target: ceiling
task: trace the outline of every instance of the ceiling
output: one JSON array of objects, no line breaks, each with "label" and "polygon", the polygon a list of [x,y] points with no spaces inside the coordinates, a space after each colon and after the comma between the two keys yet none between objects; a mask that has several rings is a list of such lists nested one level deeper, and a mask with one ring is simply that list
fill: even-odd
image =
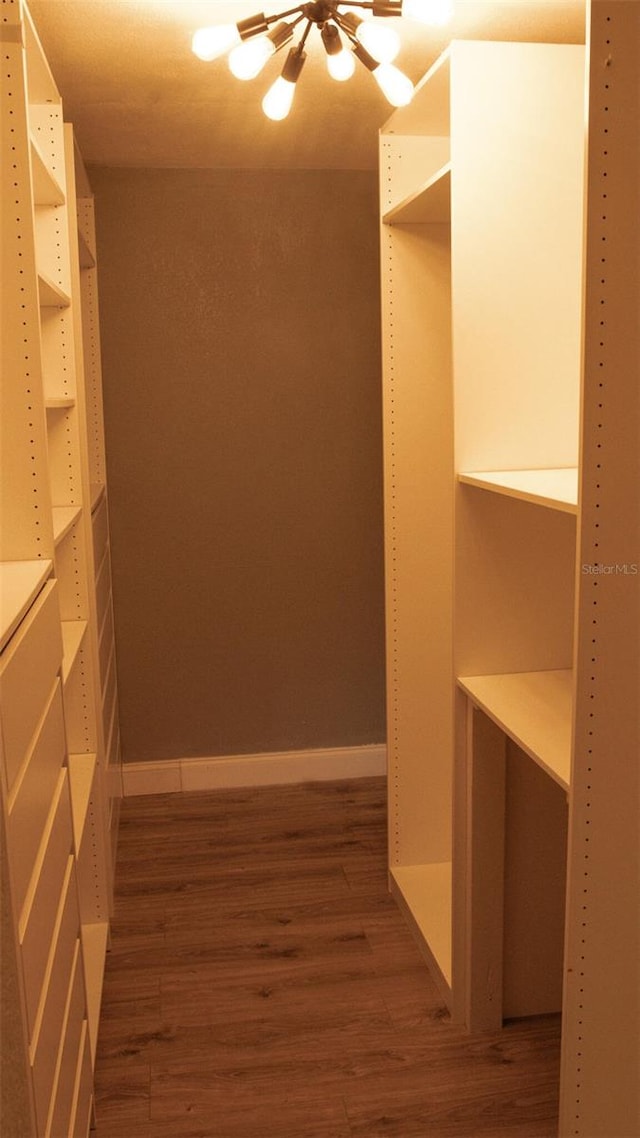
[{"label": "ceiling", "polygon": [[[63,99],[66,119],[73,122],[86,163],[113,166],[229,168],[295,168],[374,169],[377,163],[377,131],[393,111],[364,67],[359,65],[351,81],[336,84],[326,73],[324,52],[315,28],[308,42],[308,56],[289,119],[279,123],[266,119],[260,107],[262,95],[281,69],[280,56],[257,79],[245,83],[231,76],[224,58],[205,64],[190,52],[191,35],[198,27],[219,22],[234,22],[261,9],[270,14],[293,6],[296,0],[274,3],[248,0],[27,0]],[[417,82],[452,38],[506,39],[584,42],[584,0],[454,0],[454,17],[447,29],[431,29],[408,19],[390,21],[402,32],[403,49],[396,63]]]}]

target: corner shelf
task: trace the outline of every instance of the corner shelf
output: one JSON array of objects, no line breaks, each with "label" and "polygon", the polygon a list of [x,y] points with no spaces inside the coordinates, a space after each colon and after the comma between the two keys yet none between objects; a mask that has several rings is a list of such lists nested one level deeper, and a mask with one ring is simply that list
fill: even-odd
[{"label": "corner shelf", "polygon": [[82,232],[78,229],[79,266],[81,270],[93,268],[96,266],[96,260]]},{"label": "corner shelf", "polygon": [[458,685],[468,695],[472,702],[488,715],[536,764],[546,771],[555,782],[568,791],[570,786],[573,676],[570,670],[513,673],[509,674],[458,677]]},{"label": "corner shelf", "polygon": [[40,272],[38,274],[38,281],[39,303],[41,308],[65,308],[69,307],[71,302],[69,295],[54,282],[44,274]]},{"label": "corner shelf", "polygon": [[90,486],[90,505],[91,513],[93,514],[103,498],[105,491],[105,483],[92,483]]},{"label": "corner shelf", "polygon": [[65,193],[56,176],[49,167],[36,139],[31,135],[30,140],[34,201],[36,206],[58,206],[65,204]]},{"label": "corner shelf", "polygon": [[382,220],[384,224],[445,223],[449,221],[451,216],[451,163],[449,162],[431,176],[414,192],[383,214]]},{"label": "corner shelf", "polygon": [[81,507],[77,506],[54,506],[52,509],[53,525],[54,545],[58,545],[69,532],[81,516]]},{"label": "corner shelf", "polygon": [[67,682],[79,653],[87,627],[87,622],[82,620],[61,621],[63,648],[62,674],[63,684]]},{"label": "corner shelf", "polygon": [[44,585],[52,570],[52,560],[26,560],[22,561],[9,561],[0,563],[0,652],[5,647]]},{"label": "corner shelf", "polygon": [[68,754],[69,783],[72,811],[72,821],[74,838],[76,850],[80,850],[87,816],[97,761],[96,753]]},{"label": "corner shelf", "polygon": [[45,409],[48,411],[68,410],[74,407],[76,402],[74,397],[70,396],[63,396],[59,397],[51,397],[45,398]]},{"label": "corner shelf", "polygon": [[458,481],[462,484],[576,515],[578,507],[578,470],[574,466],[569,468],[492,471],[458,474]]}]

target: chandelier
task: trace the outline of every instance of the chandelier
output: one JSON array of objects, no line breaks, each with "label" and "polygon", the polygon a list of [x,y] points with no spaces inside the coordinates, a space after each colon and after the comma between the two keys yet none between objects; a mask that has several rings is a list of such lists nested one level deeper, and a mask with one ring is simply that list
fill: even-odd
[{"label": "chandelier", "polygon": [[[235,23],[202,28],[193,35],[192,49],[201,60],[210,61],[229,52],[229,68],[238,79],[247,80],[257,77],[272,56],[291,43],[297,30],[302,29],[299,41],[289,49],[281,74],[268,90],[262,102],[264,113],[273,120],[285,119],[292,106],[296,85],[306,59],[305,45],[312,28],[318,29],[326,54],[329,75],[340,82],[349,79],[354,72],[357,58],[369,71],[392,106],[408,105],[414,95],[413,82],[392,63],[400,49],[400,40],[395,30],[378,22],[378,18],[406,16],[431,24],[443,24],[450,18],[452,0],[352,0],[344,3],[339,0],[315,0],[269,16],[259,13]],[[375,19],[364,19],[354,9],[368,10]]]}]

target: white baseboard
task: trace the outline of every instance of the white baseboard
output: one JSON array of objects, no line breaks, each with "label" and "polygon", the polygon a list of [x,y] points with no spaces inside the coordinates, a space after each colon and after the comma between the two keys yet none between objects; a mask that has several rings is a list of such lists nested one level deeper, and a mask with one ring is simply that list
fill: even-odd
[{"label": "white baseboard", "polygon": [[342,748],[330,748],[245,755],[177,759],[123,764],[123,783],[125,796],[253,786],[260,786],[353,778],[384,775],[386,771],[386,745],[380,744]]}]

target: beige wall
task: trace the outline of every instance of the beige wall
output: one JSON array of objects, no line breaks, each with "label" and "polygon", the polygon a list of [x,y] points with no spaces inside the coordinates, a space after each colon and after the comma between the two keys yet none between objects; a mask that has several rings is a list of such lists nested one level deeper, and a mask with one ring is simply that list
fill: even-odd
[{"label": "beige wall", "polygon": [[124,761],[242,753],[380,742],[384,740],[382,515],[377,192],[375,173],[92,169],[90,176],[96,197],[108,468],[122,733]]}]

